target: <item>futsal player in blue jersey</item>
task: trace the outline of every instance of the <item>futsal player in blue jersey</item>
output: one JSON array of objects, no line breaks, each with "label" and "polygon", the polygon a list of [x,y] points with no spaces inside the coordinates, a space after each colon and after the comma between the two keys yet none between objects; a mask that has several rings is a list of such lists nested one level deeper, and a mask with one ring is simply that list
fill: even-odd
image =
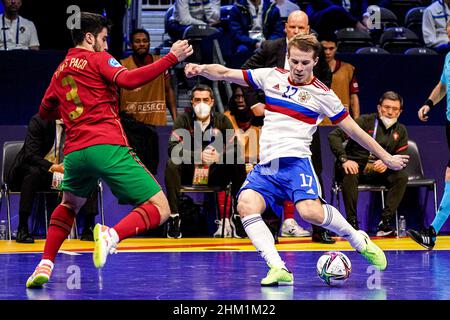
[{"label": "futsal player in blue jersey", "polygon": [[288,59],[290,71],[279,68],[264,68],[252,70],[244,70],[230,69],[220,65],[207,65],[187,64],[184,71],[188,77],[203,76],[211,80],[223,80],[263,90],[266,98],[266,105],[257,107],[256,113],[264,113],[265,118],[260,139],[260,163],[250,172],[240,190],[238,197],[238,210],[246,232],[253,244],[269,266],[270,270],[267,275],[261,282],[261,286],[293,285],[293,275],[287,268],[276,250],[273,236],[261,217],[268,205],[274,209],[282,205],[285,200],[292,201],[303,219],[308,222],[325,228],[348,240],[352,246],[370,262],[381,270],[387,269],[387,262],[384,252],[372,242],[365,232],[355,230],[345,219],[337,209],[327,204],[320,196],[320,186],[311,162],[310,142],[317,126],[325,116],[344,130],[350,138],[356,141],[369,150],[385,163],[392,170],[402,170],[408,162],[408,155],[392,155],[385,151],[374,139],[361,129],[351,117],[336,95],[313,75],[313,66],[317,64],[320,45],[313,35],[297,35],[288,43]]},{"label": "futsal player in blue jersey", "polygon": [[[445,172],[445,190],[437,214],[428,229],[422,231],[408,230],[407,233],[412,239],[422,246],[430,250],[434,249],[437,235],[448,218],[450,211],[450,159]],[[431,109],[447,95],[446,126],[446,134],[448,146],[450,150],[450,95],[448,83],[450,80],[450,69],[448,65],[450,62],[450,53],[446,55],[442,74],[440,80],[431,93],[428,98],[418,112],[418,116],[420,120],[426,122],[428,119],[428,114]]]}]

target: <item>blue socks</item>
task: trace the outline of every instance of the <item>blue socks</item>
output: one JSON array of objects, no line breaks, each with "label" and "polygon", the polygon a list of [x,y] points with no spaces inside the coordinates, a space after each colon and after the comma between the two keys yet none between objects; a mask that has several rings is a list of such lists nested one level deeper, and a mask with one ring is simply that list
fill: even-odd
[{"label": "blue socks", "polygon": [[443,196],[437,213],[431,225],[435,229],[436,233],[437,234],[438,234],[443,225],[446,221],[450,213],[450,182],[446,182],[445,184],[445,188]]}]

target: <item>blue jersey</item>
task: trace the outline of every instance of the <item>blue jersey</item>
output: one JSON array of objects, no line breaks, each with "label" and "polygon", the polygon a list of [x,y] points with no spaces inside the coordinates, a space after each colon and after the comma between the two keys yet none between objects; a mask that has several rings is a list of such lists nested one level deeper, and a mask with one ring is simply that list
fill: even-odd
[{"label": "blue jersey", "polygon": [[440,80],[442,84],[446,85],[447,100],[447,104],[446,115],[448,121],[450,121],[450,87],[448,83],[450,79],[450,65],[449,67],[450,59],[450,53],[448,53],[445,58],[445,60],[442,74]]}]

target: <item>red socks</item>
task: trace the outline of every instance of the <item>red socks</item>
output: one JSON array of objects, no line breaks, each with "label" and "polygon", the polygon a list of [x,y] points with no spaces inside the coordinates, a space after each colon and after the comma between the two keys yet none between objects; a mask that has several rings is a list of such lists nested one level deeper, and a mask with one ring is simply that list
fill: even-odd
[{"label": "red socks", "polygon": [[76,213],[71,209],[60,204],[53,212],[51,216],[49,225],[48,232],[43,255],[42,259],[47,259],[53,262],[62,244],[67,237],[70,233],[74,220]]},{"label": "red socks", "polygon": [[289,201],[285,201],[284,204],[284,220],[291,218],[294,219],[295,207],[293,203]]},{"label": "red socks", "polygon": [[[218,200],[219,204],[220,218],[223,219],[225,202],[225,191],[220,191],[222,192],[218,192]],[[231,195],[228,195],[226,207],[227,209],[226,214],[226,218],[229,218],[230,216],[231,197]]]},{"label": "red socks", "polygon": [[125,217],[115,226],[113,228],[117,233],[120,241],[131,236],[137,235],[151,229],[158,227],[160,222],[160,216],[159,211],[156,206],[150,203],[144,204],[136,208],[132,211]]}]

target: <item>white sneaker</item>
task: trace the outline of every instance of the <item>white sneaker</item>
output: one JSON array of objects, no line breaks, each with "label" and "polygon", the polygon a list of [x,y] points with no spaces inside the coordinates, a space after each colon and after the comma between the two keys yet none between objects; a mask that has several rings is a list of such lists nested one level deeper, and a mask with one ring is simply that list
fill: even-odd
[{"label": "white sneaker", "polygon": [[102,268],[106,262],[108,254],[117,253],[116,246],[117,248],[117,244],[113,237],[111,233],[111,229],[108,227],[100,224],[96,224],[94,231],[94,238],[95,244],[93,256],[93,261],[96,268]]},{"label": "white sneaker", "polygon": [[300,226],[297,223],[294,219],[290,218],[285,220],[284,221],[282,227],[282,236],[289,237],[308,237],[312,234],[309,231],[304,229]]},{"label": "white sneaker", "polygon": [[[225,238],[232,238],[234,233],[233,230],[233,229],[230,223],[230,219],[226,217],[225,222],[225,226],[224,230]],[[213,235],[213,237],[217,237],[218,238],[222,237],[223,222],[222,221],[224,220],[216,220],[216,224],[218,225],[218,229],[216,231]]]}]

